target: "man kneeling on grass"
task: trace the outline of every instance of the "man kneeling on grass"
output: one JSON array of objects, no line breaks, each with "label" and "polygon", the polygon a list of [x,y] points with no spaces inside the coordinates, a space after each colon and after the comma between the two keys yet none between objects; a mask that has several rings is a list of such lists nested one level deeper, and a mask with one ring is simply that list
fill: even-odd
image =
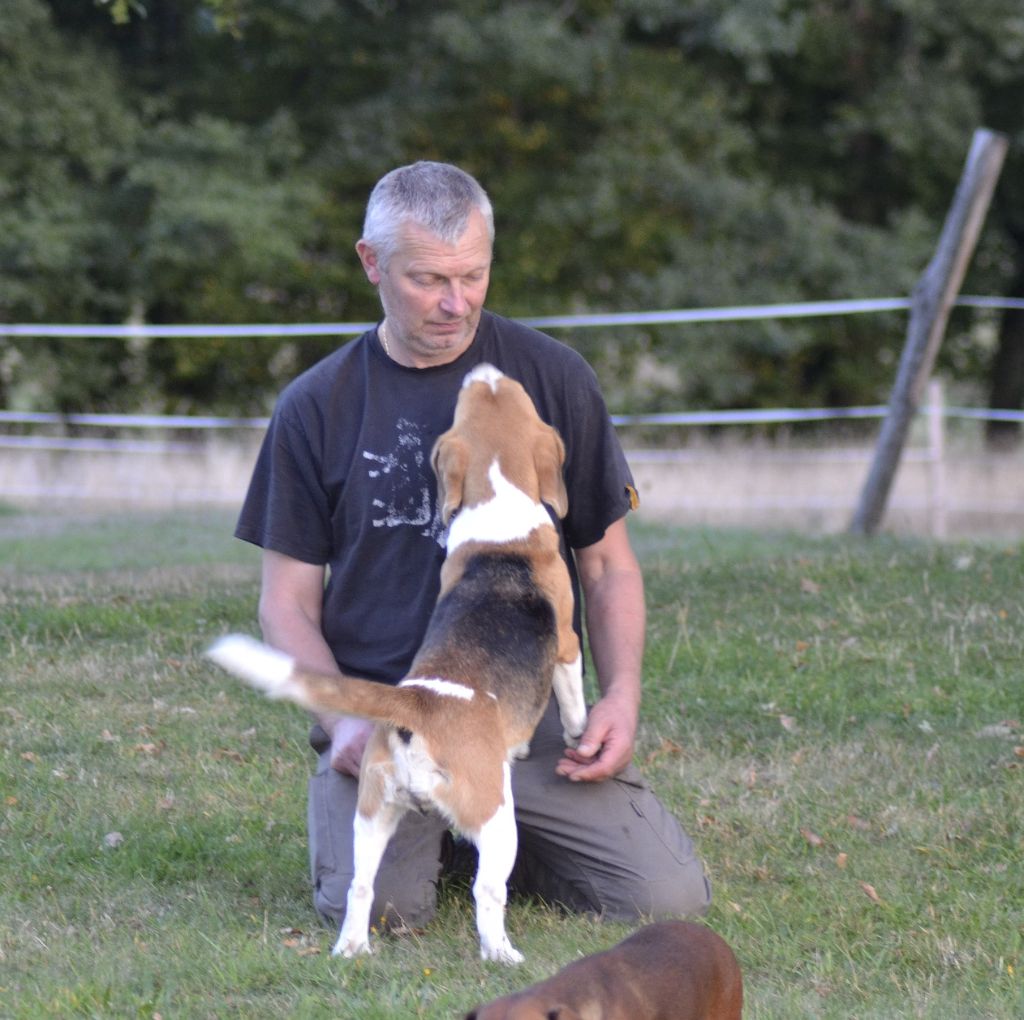
[{"label": "man kneeling on grass", "polygon": [[[395,683],[407,674],[437,596],[445,539],[429,457],[434,440],[450,426],[461,382],[471,368],[487,361],[523,384],[541,415],[565,440],[569,514],[558,524],[577,602],[576,629],[580,630],[581,589],[599,694],[578,748],[565,748],[553,699],[524,759],[511,772],[520,849],[510,885],[554,904],[616,920],[702,914],[710,903],[710,888],[690,839],[631,765],[639,710],[645,619],[642,577],[624,523],[636,491],[593,373],[579,356],[550,337],[483,310],[492,261],[493,217],[490,201],[476,180],[451,165],[423,162],[392,170],[373,189],[357,251],[368,279],[378,290],[384,314],[380,324],[334,352],[289,385],[278,400],[235,534],[263,548],[260,621],[266,641],[312,668]],[[320,763],[309,789],[309,843],[316,909],[330,922],[340,924],[353,871],[352,838],[360,761],[372,724],[355,717],[319,718],[310,735]],[[408,812],[388,846],[377,875],[373,914],[392,927],[422,928],[436,912],[436,881],[453,856],[451,836],[438,816]]]}]

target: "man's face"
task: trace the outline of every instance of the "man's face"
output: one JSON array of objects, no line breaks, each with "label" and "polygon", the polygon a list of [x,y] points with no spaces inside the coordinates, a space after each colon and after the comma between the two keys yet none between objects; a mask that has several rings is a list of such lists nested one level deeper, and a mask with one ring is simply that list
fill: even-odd
[{"label": "man's face", "polygon": [[372,249],[362,241],[356,246],[368,277],[378,288],[386,320],[387,336],[391,354],[397,361],[417,367],[426,367],[453,361],[467,349],[476,333],[488,288],[492,250],[485,219],[476,209],[470,214],[464,234],[451,246],[417,224],[405,222],[399,233],[399,247],[384,270]]}]

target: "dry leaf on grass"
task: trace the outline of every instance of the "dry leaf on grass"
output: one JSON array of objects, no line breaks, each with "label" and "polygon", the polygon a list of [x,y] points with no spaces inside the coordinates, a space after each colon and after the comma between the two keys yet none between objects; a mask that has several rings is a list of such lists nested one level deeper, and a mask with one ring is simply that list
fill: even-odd
[{"label": "dry leaf on grass", "polygon": [[803,593],[807,594],[816,595],[820,593],[822,585],[808,578],[802,578],[800,582],[800,588]]},{"label": "dry leaf on grass", "polygon": [[874,886],[866,882],[860,882],[860,887],[872,902],[881,905],[882,901]]},{"label": "dry leaf on grass", "polygon": [[236,750],[221,748],[213,752],[214,759],[219,760],[226,759],[240,765],[245,762],[245,758],[243,754]]},{"label": "dry leaf on grass", "polygon": [[808,844],[812,847],[817,848],[823,846],[825,841],[822,837],[813,831],[807,828],[801,828],[800,833]]},{"label": "dry leaf on grass", "polygon": [[280,934],[285,936],[282,940],[282,945],[287,948],[296,950],[298,956],[310,956],[320,954],[322,948],[317,944],[318,938],[300,929],[292,927],[280,929]]},{"label": "dry leaf on grass", "polygon": [[645,764],[651,764],[660,758],[665,756],[674,757],[683,755],[683,749],[681,745],[667,738],[662,738],[659,747],[649,753],[645,759]]}]

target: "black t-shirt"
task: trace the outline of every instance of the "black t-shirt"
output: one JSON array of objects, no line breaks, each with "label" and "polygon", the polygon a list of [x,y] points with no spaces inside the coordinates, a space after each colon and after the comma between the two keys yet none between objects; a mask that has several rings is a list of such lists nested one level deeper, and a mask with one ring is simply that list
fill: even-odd
[{"label": "black t-shirt", "polygon": [[[541,418],[559,430],[568,452],[564,469],[570,510],[560,525],[564,548],[583,548],[601,539],[608,526],[628,512],[632,479],[592,370],[578,354],[546,335],[484,311],[474,343],[453,363],[424,369],[403,367],[386,356],[373,329],[343,346],[294,380],[281,394],[266,434],[235,532],[239,538],[305,562],[328,567],[321,623],[325,637],[343,671],[392,682],[404,676],[420,643],[438,592],[446,529],[440,522],[430,455],[436,438],[450,427],[463,376],[476,365],[488,361],[523,385],[534,401]],[[569,555],[570,572],[577,590],[576,573]]]}]

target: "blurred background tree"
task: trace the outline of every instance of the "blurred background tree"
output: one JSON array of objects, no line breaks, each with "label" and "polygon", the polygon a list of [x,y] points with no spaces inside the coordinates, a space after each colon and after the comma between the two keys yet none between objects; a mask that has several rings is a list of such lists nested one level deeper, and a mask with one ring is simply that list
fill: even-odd
[{"label": "blurred background tree", "polygon": [[[353,253],[368,190],[387,169],[421,157],[453,161],[479,176],[495,202],[499,227],[490,308],[508,315],[673,308],[907,294],[931,255],[974,129],[983,125],[1009,134],[1012,151],[966,289],[1024,297],[1024,25],[1018,0],[855,0],[573,0],[560,4],[523,0],[170,0],[8,0],[0,17],[0,120],[7,144],[0,154],[0,318],[8,321],[141,322],[372,321],[379,309]],[[905,326],[901,314],[842,318],[558,333],[593,361],[616,410],[866,403],[886,399]],[[324,340],[0,342],[0,403],[39,407],[264,411],[283,382],[340,342]],[[1024,404],[1024,316],[957,312],[942,359],[968,398],[1010,408]]]}]

